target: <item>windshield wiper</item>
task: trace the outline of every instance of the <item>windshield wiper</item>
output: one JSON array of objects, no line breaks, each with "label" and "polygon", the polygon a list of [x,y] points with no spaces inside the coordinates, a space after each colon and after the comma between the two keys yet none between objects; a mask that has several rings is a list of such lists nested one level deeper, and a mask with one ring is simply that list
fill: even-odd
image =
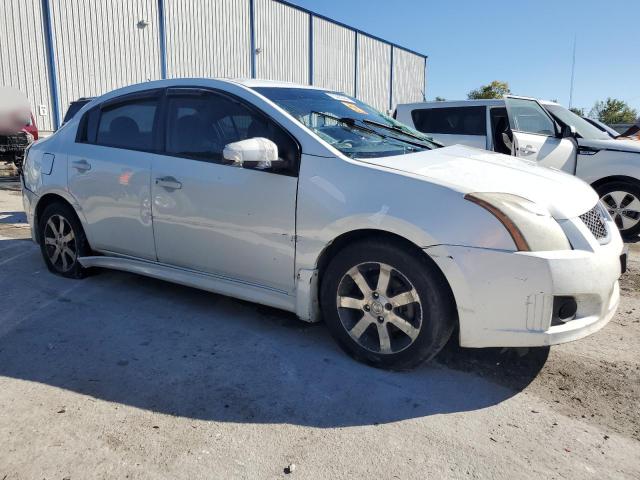
[{"label": "windshield wiper", "polygon": [[[362,122],[368,125],[373,125],[391,131],[399,133],[408,137],[413,138],[421,142],[428,143],[433,143],[424,138],[415,134],[408,132],[400,127],[386,124],[379,122],[367,119],[363,119]],[[423,144],[419,146],[424,146]]]},{"label": "windshield wiper", "polygon": [[[354,129],[358,129],[378,136],[385,140],[389,140],[391,139],[414,147],[425,148],[430,148],[423,143],[420,143],[397,137],[398,136],[385,135],[376,130],[365,125],[365,122],[374,125],[378,125],[383,127],[387,127],[383,124],[380,124],[376,122],[367,120],[360,120],[350,117],[341,117],[331,114],[315,111],[311,111],[312,114],[316,114],[320,116],[332,119],[339,123],[346,125]],[[402,130],[397,130],[389,128],[389,130],[400,131],[403,133]],[[410,134],[406,136],[413,137]],[[417,136],[413,138],[420,139]],[[420,140],[427,142],[421,139]]]},{"label": "windshield wiper", "polygon": [[356,119],[349,117],[341,117],[334,115],[322,112],[316,111],[312,111],[309,113],[313,114],[334,120],[339,123],[347,125],[347,126],[379,136],[383,138],[387,138],[386,136],[375,130],[364,125],[357,123]]}]

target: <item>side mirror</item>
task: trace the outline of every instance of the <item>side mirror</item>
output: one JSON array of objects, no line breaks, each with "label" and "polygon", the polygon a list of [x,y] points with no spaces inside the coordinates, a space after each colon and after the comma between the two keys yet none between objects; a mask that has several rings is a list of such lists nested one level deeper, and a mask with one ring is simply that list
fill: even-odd
[{"label": "side mirror", "polygon": [[571,125],[564,125],[561,130],[561,138],[575,138],[577,134],[577,132],[575,126]]},{"label": "side mirror", "polygon": [[228,144],[224,147],[223,154],[224,159],[231,162],[234,166],[241,167],[250,162],[253,165],[245,165],[258,169],[264,169],[271,168],[274,163],[281,162],[278,156],[278,147],[274,142],[266,138],[256,137]]}]

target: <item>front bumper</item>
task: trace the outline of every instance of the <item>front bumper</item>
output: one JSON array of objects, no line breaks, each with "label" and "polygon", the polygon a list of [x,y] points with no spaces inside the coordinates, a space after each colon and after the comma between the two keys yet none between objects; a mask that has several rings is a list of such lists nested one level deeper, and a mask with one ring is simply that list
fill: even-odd
[{"label": "front bumper", "polygon": [[[615,314],[620,298],[618,281],[621,271],[622,240],[616,230],[607,245],[600,245],[594,240],[585,249],[547,252],[511,252],[459,246],[441,245],[425,249],[442,270],[450,284],[457,304],[460,324],[460,344],[464,347],[516,347],[553,345],[582,338],[602,328]],[[571,296],[575,298],[578,308],[574,319],[552,327],[553,305],[555,296]]]}]

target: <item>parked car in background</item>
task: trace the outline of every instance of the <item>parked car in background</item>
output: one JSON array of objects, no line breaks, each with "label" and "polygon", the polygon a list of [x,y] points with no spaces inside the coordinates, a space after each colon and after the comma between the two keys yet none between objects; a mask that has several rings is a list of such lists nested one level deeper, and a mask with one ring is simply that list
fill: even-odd
[{"label": "parked car in background", "polygon": [[255,80],[173,79],[126,87],[93,100],[61,129],[29,150],[25,168],[23,201],[32,232],[49,270],[67,277],[81,278],[91,266],[113,268],[155,277],[295,312],[302,320],[315,321],[322,316],[335,339],[352,356],[377,367],[408,368],[435,356],[455,330],[463,347],[542,346],[575,340],[595,332],[610,320],[618,306],[623,245],[619,233],[594,191],[575,177],[528,162],[463,146],[440,148],[424,136],[348,95],[312,87]]},{"label": "parked car in background", "polygon": [[[18,171],[21,171],[26,148],[39,138],[39,134],[35,120],[31,113],[29,118],[22,129],[12,132],[6,132],[0,133],[0,161],[7,163],[12,163],[17,167]],[[20,123],[24,122],[23,118]]]},{"label": "parked car in background", "polygon": [[597,192],[623,234],[634,235],[640,233],[640,146],[637,142],[612,139],[609,135],[559,104],[527,98],[510,96],[504,99],[432,102],[398,105],[395,115],[397,119],[447,145],[460,144],[469,145],[534,161],[541,165],[559,169],[579,177],[591,185]]},{"label": "parked car in background", "polygon": [[591,124],[595,127],[604,132],[608,134],[611,138],[616,139],[620,137],[620,133],[614,129],[599,120],[584,116],[583,119]]},{"label": "parked car in background", "polygon": [[629,138],[635,140],[640,140],[640,117],[639,117],[636,122],[636,123],[628,127],[621,135],[621,136]]},{"label": "parked car in background", "polygon": [[71,102],[66,112],[62,123],[63,125],[73,118],[74,115],[84,106],[91,101],[95,97],[82,97],[78,99]]}]

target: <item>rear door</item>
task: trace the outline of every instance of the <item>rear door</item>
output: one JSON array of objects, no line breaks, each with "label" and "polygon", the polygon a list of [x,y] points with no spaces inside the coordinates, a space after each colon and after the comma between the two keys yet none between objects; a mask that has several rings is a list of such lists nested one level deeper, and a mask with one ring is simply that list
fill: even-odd
[{"label": "rear door", "polygon": [[513,136],[513,149],[516,156],[536,161],[544,166],[557,168],[573,174],[577,157],[577,146],[573,140],[565,138],[559,138],[557,125],[551,117],[536,100],[517,97],[509,97],[505,99],[511,132]]},{"label": "rear door", "polygon": [[76,141],[69,149],[68,182],[70,192],[76,199],[87,222],[87,235],[90,243],[94,249],[133,256],[152,260],[156,259],[151,213],[151,166],[159,138],[159,108],[161,91],[155,90],[128,95],[111,100],[87,112],[81,120]]}]

